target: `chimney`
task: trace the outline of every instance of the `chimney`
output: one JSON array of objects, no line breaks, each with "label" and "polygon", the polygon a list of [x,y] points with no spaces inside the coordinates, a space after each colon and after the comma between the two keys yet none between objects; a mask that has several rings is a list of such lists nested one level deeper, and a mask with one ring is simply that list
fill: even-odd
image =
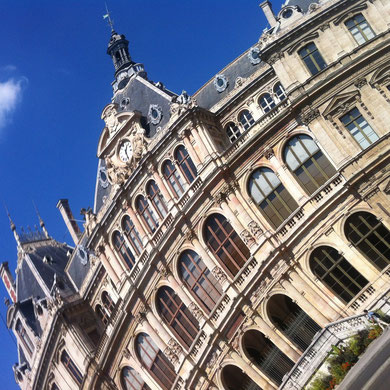
[{"label": "chimney", "polygon": [[70,234],[76,246],[77,244],[78,246],[79,238],[81,236],[81,232],[77,223],[75,219],[74,218],[67,199],[60,199],[58,202],[57,207],[59,210],[62,216]]},{"label": "chimney", "polygon": [[8,262],[5,262],[0,265],[0,275],[6,288],[9,295],[13,302],[15,303],[17,299],[15,290],[14,285],[14,280],[12,274],[11,274],[8,266]]},{"label": "chimney", "polygon": [[272,10],[272,6],[269,0],[263,1],[260,5],[272,29],[277,23],[277,21],[274,14]]}]

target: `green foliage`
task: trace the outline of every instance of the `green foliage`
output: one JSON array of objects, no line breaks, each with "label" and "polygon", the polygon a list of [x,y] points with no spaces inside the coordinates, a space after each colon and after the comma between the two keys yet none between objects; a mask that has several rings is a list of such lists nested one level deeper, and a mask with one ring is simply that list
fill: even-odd
[{"label": "green foliage", "polygon": [[326,376],[324,375],[320,376],[313,381],[308,389],[309,390],[330,390],[334,389],[336,385],[340,384],[349,371],[358,360],[359,356],[363,354],[369,344],[382,334],[382,328],[376,325],[367,330],[359,331],[356,335],[350,338],[346,346],[339,344],[338,346],[332,345],[332,350],[326,362],[329,364],[328,368],[331,375]]}]

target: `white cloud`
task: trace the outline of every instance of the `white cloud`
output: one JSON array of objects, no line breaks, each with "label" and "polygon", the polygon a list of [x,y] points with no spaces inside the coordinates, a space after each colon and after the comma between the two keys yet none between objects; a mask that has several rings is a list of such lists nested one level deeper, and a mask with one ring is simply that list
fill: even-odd
[{"label": "white cloud", "polygon": [[10,78],[2,83],[0,80],[0,128],[4,127],[8,123],[11,118],[12,114],[16,108],[17,104],[20,102],[22,93],[23,85],[27,79],[23,78],[18,79]]}]

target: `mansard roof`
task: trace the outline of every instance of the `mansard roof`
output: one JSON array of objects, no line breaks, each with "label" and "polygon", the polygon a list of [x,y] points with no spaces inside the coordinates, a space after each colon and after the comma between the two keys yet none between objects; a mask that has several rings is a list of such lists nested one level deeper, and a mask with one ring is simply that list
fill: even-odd
[{"label": "mansard roof", "polygon": [[298,6],[304,14],[305,13],[309,10],[310,5],[314,3],[317,4],[318,4],[319,0],[287,0],[285,4],[283,5],[288,6]]}]

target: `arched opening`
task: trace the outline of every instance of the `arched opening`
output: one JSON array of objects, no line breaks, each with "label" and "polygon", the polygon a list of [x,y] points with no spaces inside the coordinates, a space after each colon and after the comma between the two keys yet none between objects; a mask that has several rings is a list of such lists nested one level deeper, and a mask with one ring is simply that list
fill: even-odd
[{"label": "arched opening", "polygon": [[249,110],[244,110],[240,113],[239,117],[239,121],[244,129],[244,130],[248,130],[255,122],[252,115]]},{"label": "arched opening", "polygon": [[368,280],[355,268],[334,248],[327,246],[322,246],[315,249],[310,256],[310,267],[313,273],[331,290],[343,301],[347,303],[351,301],[368,283]]},{"label": "arched opening", "polygon": [[347,238],[374,266],[380,270],[382,270],[388,266],[390,262],[390,232],[373,214],[366,212],[358,212],[351,215],[347,220],[345,224],[345,234]]},{"label": "arched opening", "polygon": [[275,102],[269,93],[265,93],[259,98],[258,103],[261,107],[264,113],[266,113],[276,106],[276,104]]},{"label": "arched opening", "polygon": [[186,179],[186,181],[190,184],[194,181],[197,175],[197,171],[195,166],[185,147],[183,145],[179,145],[181,146],[178,146],[175,152],[175,158],[177,162],[182,173]]},{"label": "arched opening", "polygon": [[226,390],[262,390],[260,386],[259,386],[247,375],[238,367],[234,365],[228,365],[222,368],[222,382]]},{"label": "arched opening", "polygon": [[123,236],[119,231],[115,231],[113,235],[113,243],[122,260],[123,260],[131,270],[135,263],[135,258],[133,254],[127,244]]},{"label": "arched opening", "polygon": [[207,219],[204,228],[204,238],[206,243],[226,271],[233,277],[235,276],[250,257],[250,251],[224,216],[217,214],[212,214]]},{"label": "arched opening", "polygon": [[128,366],[127,366],[122,369],[121,376],[121,383],[123,390],[150,390],[150,388],[144,381],[137,371],[136,371],[132,368]]},{"label": "arched opening", "polygon": [[136,350],[139,358],[144,367],[148,370],[157,383],[161,386],[163,390],[170,390],[175,380],[176,376],[175,371],[173,366],[167,358],[157,346],[148,334],[144,333],[140,333],[135,340]]},{"label": "arched opening", "polygon": [[268,303],[267,307],[269,316],[276,327],[292,342],[302,351],[306,350],[310,344],[314,336],[321,328],[313,319],[309,316],[295,303],[288,296],[281,294],[273,295]]},{"label": "arched opening", "polygon": [[138,255],[142,252],[143,246],[141,238],[138,231],[135,227],[134,223],[131,221],[130,217],[126,215],[123,219],[122,222],[122,228],[126,236],[129,240],[133,248],[137,254]]},{"label": "arched opening", "polygon": [[148,197],[155,208],[161,219],[164,219],[167,213],[167,208],[164,197],[163,196],[159,188],[154,180],[150,180],[146,186],[146,190]]},{"label": "arched opening", "polygon": [[231,143],[232,143],[238,139],[241,135],[241,132],[239,127],[233,122],[229,122],[225,127],[225,130],[228,137]]},{"label": "arched opening", "polygon": [[179,262],[179,271],[182,279],[189,289],[199,304],[209,313],[213,310],[222,293],[222,288],[220,284],[213,275],[196,252],[192,250],[186,250],[180,255]]},{"label": "arched opening", "polygon": [[169,187],[174,194],[179,198],[182,196],[186,188],[186,183],[185,185],[184,181],[178,172],[175,165],[169,160],[168,160],[164,162],[162,169],[164,178],[167,180]]},{"label": "arched opening", "polygon": [[161,316],[167,323],[171,329],[181,342],[188,348],[190,347],[198,332],[199,328],[199,323],[191,313],[187,307],[182,301],[172,288],[165,286],[159,289],[157,293],[157,304],[158,310]]},{"label": "arched opening", "polygon": [[263,167],[254,171],[251,175],[248,182],[248,190],[251,197],[259,208],[261,212],[273,228],[277,228],[289,217],[292,212],[298,208],[298,205],[276,175],[270,168]]},{"label": "arched opening", "polygon": [[274,87],[274,93],[276,96],[279,102],[280,102],[286,99],[286,96],[285,91],[281,83],[277,83]]},{"label": "arched opening", "polygon": [[144,223],[150,232],[153,233],[158,228],[159,224],[155,215],[149,204],[143,195],[139,195],[136,201],[136,207]]},{"label": "arched opening", "polygon": [[336,170],[311,137],[301,134],[290,139],[284,149],[284,160],[290,170],[295,176],[302,187],[306,190],[308,194],[312,194],[333,176],[336,174]]},{"label": "arched opening", "polygon": [[243,337],[243,347],[248,357],[260,370],[277,384],[280,385],[284,375],[290,371],[294,365],[294,362],[289,358],[277,347],[259,331],[255,330],[248,330]]}]

